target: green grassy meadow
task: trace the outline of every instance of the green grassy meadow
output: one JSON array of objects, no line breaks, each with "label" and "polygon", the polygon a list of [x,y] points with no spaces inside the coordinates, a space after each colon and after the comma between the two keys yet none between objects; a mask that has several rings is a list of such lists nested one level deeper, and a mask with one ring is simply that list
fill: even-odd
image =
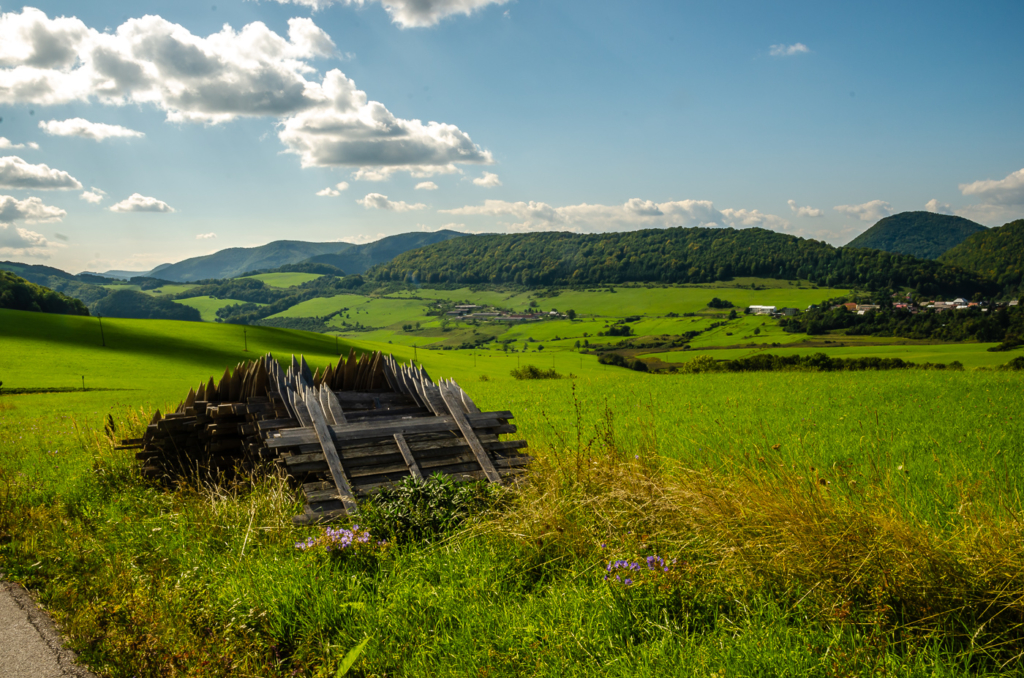
[{"label": "green grassy meadow", "polygon": [[280,272],[278,273],[268,273],[246,276],[240,279],[255,279],[263,281],[267,285],[273,287],[284,288],[297,286],[301,284],[321,277],[321,274],[302,273],[292,272]]},{"label": "green grassy meadow", "polygon": [[[95,319],[0,310],[0,375],[4,389],[72,388],[113,389],[0,396],[0,570],[35,591],[89,667],[105,676],[336,676],[350,650],[365,642],[348,675],[609,676],[995,676],[1021,673],[1024,540],[1020,539],[1024,392],[1021,373],[972,369],[969,360],[1005,363],[1014,353],[985,353],[983,345],[883,346],[956,355],[968,370],[845,373],[645,374],[597,364],[595,356],[574,353],[553,336],[603,327],[603,319],[514,326],[545,344],[544,351],[425,350],[366,332],[340,338],[296,331],[204,323],[103,319],[104,348]],[[391,351],[401,360],[418,359],[434,377],[454,377],[483,409],[511,409],[534,458],[528,482],[425,540],[388,536],[389,545],[349,554],[296,550],[295,543],[320,533],[289,522],[300,506],[295,492],[274,476],[239,485],[166,488],[147,482],[135,470],[132,453],[113,450],[103,425],[109,414],[123,436],[138,430],[154,409],[176,404],[190,387],[245,359],[270,351],[282,359],[301,352],[316,367],[350,349]],[[605,577],[607,565],[621,559],[643,563],[648,556],[665,558],[667,571],[644,569],[629,586]],[[350,315],[380,321],[423,307],[424,301],[376,299]],[[524,364],[552,367],[574,379],[516,381],[508,372]],[[739,318],[732,338],[750,335],[757,319]],[[712,318],[652,318],[686,327]],[[653,354],[686,359],[702,350]],[[871,346],[827,348],[863,352]]]},{"label": "green grassy meadow", "polygon": [[217,318],[216,314],[219,309],[231,305],[248,303],[243,301],[231,299],[221,299],[209,296],[201,296],[199,297],[192,297],[187,299],[175,300],[175,302],[192,307],[200,311],[201,319],[205,322],[215,322]]}]

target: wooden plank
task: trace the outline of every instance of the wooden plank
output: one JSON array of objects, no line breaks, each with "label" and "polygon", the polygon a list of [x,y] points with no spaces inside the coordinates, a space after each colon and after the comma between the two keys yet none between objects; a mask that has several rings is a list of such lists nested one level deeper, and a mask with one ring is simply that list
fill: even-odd
[{"label": "wooden plank", "polygon": [[[456,437],[438,437],[428,440],[410,440],[406,437],[406,443],[411,451],[418,456],[428,456],[434,453],[449,453],[458,452],[461,448],[470,449],[463,439]],[[345,446],[337,451],[344,462],[363,463],[371,463],[374,458],[390,455],[393,448],[393,439],[383,439],[378,443],[353,447]],[[481,442],[492,455],[496,453],[510,452],[528,447],[527,441],[499,441]],[[321,452],[317,451],[308,455],[294,454],[288,456],[285,461],[288,466],[310,463],[323,459]]]},{"label": "wooden plank", "polygon": [[[403,419],[393,423],[385,422],[352,423],[347,425],[331,427],[336,441],[347,441],[379,437],[389,437],[397,433],[405,435],[412,433],[461,430],[453,416]],[[466,415],[460,414],[473,428],[502,429],[498,432],[515,432],[515,427],[509,429],[505,421],[512,418],[512,413],[506,411]],[[311,442],[315,442],[315,436],[306,428],[281,430],[267,441],[268,447],[283,447]]]},{"label": "wooden plank", "polygon": [[452,379],[451,383],[458,391],[461,400],[464,407],[469,414],[479,413],[481,411],[475,404],[465,391]]},{"label": "wooden plank", "polygon": [[500,482],[501,478],[487,452],[482,446],[472,426],[462,411],[461,406],[453,392],[442,383],[440,390],[441,395],[448,407],[460,430],[476,456],[481,468],[490,482]]},{"label": "wooden plank", "polygon": [[231,377],[229,368],[225,368],[225,372],[217,386],[216,392],[217,392],[219,401],[230,401],[230,391]]},{"label": "wooden plank", "polygon": [[227,399],[234,402],[239,401],[241,396],[242,380],[242,375],[240,372],[240,366],[235,368],[235,370],[229,381],[228,387],[229,391]]},{"label": "wooden plank", "polygon": [[303,355],[303,356],[300,356],[300,371],[297,375],[307,388],[313,387],[314,383],[313,374],[312,372]]},{"label": "wooden plank", "polygon": [[[296,392],[292,391],[292,405],[296,418],[304,429],[292,429],[295,430],[303,430],[312,425],[313,423],[308,407],[302,401]],[[313,439],[308,442],[313,442]]]},{"label": "wooden plank", "polygon": [[357,363],[357,358],[354,348],[350,348],[350,352],[343,371],[344,377],[343,389],[349,391],[357,390],[355,387]]},{"label": "wooden plank", "polygon": [[424,477],[416,460],[404,436],[400,433],[396,433],[394,436],[395,441],[410,472],[417,480],[423,481]]},{"label": "wooden plank", "polygon": [[339,496],[347,512],[353,516],[358,515],[358,506],[337,452],[331,431],[326,422],[322,408],[311,392],[305,403],[312,420],[312,424],[324,453]]},{"label": "wooden plank", "polygon": [[329,392],[329,390],[325,388],[318,388],[314,387],[311,392],[311,396],[317,399],[324,413],[325,420],[328,425],[334,425],[336,422],[325,396],[325,392]]},{"label": "wooden plank", "polygon": [[332,390],[326,386],[322,386],[320,394],[321,404],[326,412],[330,414],[331,423],[337,425],[346,425],[348,421],[340,403]]}]

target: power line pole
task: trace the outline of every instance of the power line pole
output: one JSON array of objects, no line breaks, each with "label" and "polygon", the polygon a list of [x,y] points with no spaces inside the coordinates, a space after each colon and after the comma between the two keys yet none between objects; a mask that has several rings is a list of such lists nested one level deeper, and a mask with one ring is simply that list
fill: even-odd
[{"label": "power line pole", "polygon": [[247,345],[247,328],[243,328],[244,348],[244,352],[248,352]]},{"label": "power line pole", "polygon": [[97,313],[97,318],[99,322],[99,326],[101,334],[101,338],[102,346],[105,347],[105,336],[103,331],[102,322],[102,317],[98,314]]}]

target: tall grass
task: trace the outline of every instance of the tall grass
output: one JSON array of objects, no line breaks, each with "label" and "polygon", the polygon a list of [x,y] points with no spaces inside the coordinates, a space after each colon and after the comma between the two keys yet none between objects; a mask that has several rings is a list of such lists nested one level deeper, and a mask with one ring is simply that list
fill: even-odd
[{"label": "tall grass", "polygon": [[[149,412],[113,410],[115,435],[59,411],[36,419],[20,406],[0,413],[0,562],[6,573],[38,591],[85,660],[102,674],[115,676],[335,676],[352,649],[366,642],[351,672],[360,675],[514,676],[529,675],[990,675],[1021,670],[1024,577],[1017,467],[990,452],[1010,449],[1017,429],[944,427],[936,432],[916,409],[931,407],[939,418],[970,410],[974,419],[1004,421],[1020,398],[1017,383],[992,374],[973,381],[930,374],[931,379],[899,384],[817,375],[774,375],[749,381],[725,376],[519,382],[516,392],[500,394],[479,383],[478,404],[512,408],[535,456],[528,478],[456,528],[382,549],[369,559],[300,551],[294,545],[318,531],[290,525],[301,504],[283,479],[266,475],[230,486],[195,486],[166,491],[141,479],[130,454],[112,449],[111,438],[138,433]],[[625,585],[605,577],[610,561],[641,561],[649,555],[665,559],[669,570]],[[942,474],[918,472],[923,460],[942,452]],[[817,428],[790,429],[808,413]]]}]

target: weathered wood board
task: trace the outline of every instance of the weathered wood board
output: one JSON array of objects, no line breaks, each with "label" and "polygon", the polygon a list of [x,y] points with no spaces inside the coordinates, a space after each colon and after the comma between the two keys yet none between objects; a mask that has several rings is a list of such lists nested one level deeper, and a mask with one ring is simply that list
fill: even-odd
[{"label": "weathered wood board", "polygon": [[358,499],[410,476],[424,481],[437,472],[459,480],[502,482],[522,474],[530,458],[519,451],[528,446],[523,440],[500,440],[500,436],[516,432],[511,411],[482,412],[454,381],[432,382],[424,369],[399,364],[390,356],[378,353],[358,355],[352,350],[346,360],[313,372],[302,356],[292,358],[286,371],[270,354],[227,370],[217,382],[212,379],[191,390],[175,412],[155,415],[142,438],[123,441],[124,449],[136,449],[145,474],[174,482],[185,477],[225,479],[266,470],[272,461],[303,491],[307,506],[295,523],[324,521],[358,513]]}]

